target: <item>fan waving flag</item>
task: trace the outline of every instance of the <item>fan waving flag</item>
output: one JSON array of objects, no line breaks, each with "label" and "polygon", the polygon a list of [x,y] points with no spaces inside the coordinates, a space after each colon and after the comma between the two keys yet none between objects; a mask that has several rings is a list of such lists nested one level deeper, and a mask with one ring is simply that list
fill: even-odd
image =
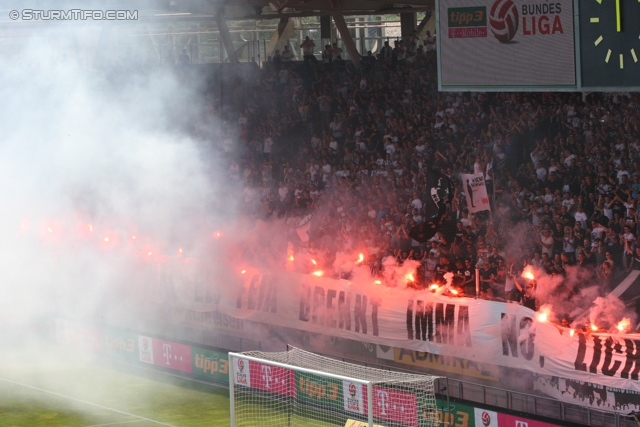
[{"label": "fan waving flag", "polygon": [[481,172],[476,174],[462,174],[462,183],[466,198],[468,210],[472,213],[483,211],[490,210],[490,205],[485,182],[484,176]]},{"label": "fan waving flag", "polygon": [[432,170],[427,171],[427,191],[429,192],[425,197],[425,218],[424,222],[412,228],[409,233],[410,237],[419,242],[424,243],[434,236],[442,224],[442,220],[446,214],[447,204],[451,203],[453,196],[453,184],[447,176]]}]

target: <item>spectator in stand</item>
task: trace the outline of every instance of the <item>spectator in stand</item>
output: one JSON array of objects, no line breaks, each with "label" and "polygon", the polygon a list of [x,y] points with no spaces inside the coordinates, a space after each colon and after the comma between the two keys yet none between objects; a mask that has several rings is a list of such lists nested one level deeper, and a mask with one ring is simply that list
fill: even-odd
[{"label": "spectator in stand", "polygon": [[[589,270],[596,266],[602,279],[615,280],[617,272],[638,267],[636,202],[640,189],[640,104],[637,93],[616,94],[526,93],[463,94],[437,91],[436,61],[427,36],[424,51],[413,47],[410,40],[392,49],[386,41],[377,60],[366,54],[362,70],[345,71],[341,55],[339,72],[332,74],[329,65],[343,53],[328,45],[322,55],[326,69],[286,67],[286,79],[282,80],[279,53],[274,56],[274,66],[261,69],[255,79],[229,83],[229,90],[239,95],[231,108],[244,120],[221,134],[220,141],[230,140],[234,150],[223,155],[237,164],[245,201],[243,215],[257,217],[271,211],[268,221],[279,221],[276,207],[287,221],[313,211],[310,239],[329,260],[347,246],[372,253],[369,261],[373,274],[381,274],[394,253],[400,262],[417,257],[423,266],[426,283],[435,279],[436,270],[444,265],[471,268],[462,285],[467,293],[476,286],[467,281],[477,261],[484,273],[484,297],[503,297],[486,283],[495,283],[502,270],[487,278],[487,269],[500,268],[501,258],[507,258],[504,285],[515,300],[536,306],[518,275],[522,265],[531,263],[559,277],[575,268]],[[430,194],[426,186],[426,171],[437,168],[452,178],[460,192],[462,173],[482,173],[493,188],[491,211],[468,214],[466,200],[459,192],[441,228],[437,256],[407,236],[411,226],[425,218]],[[295,239],[295,232],[291,240],[299,252],[309,250],[308,245]],[[273,149],[267,154],[266,135],[271,135]],[[613,99],[625,99],[623,110]],[[494,248],[504,248],[505,256]]]},{"label": "spectator in stand", "polygon": [[313,64],[317,64],[317,60],[314,54],[315,42],[308,36],[306,36],[304,41],[300,46],[303,50],[303,56],[305,64],[312,62]]}]

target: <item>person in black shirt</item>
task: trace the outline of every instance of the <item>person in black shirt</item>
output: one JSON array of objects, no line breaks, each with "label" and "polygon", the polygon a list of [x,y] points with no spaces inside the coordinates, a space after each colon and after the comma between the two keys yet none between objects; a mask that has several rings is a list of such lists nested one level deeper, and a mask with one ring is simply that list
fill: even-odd
[{"label": "person in black shirt", "polygon": [[466,232],[461,222],[456,222],[456,228],[453,241],[455,254],[461,257],[464,250],[465,244],[464,237],[466,237]]},{"label": "person in black shirt", "polygon": [[456,287],[462,287],[464,282],[464,263],[462,259],[457,259],[455,263],[454,274],[455,274],[454,278],[453,283]]},{"label": "person in black shirt", "polygon": [[449,259],[446,256],[442,255],[440,257],[440,261],[436,267],[436,281],[441,282],[439,283],[445,284],[446,282],[443,276],[448,272],[452,270]]},{"label": "person in black shirt", "polygon": [[494,295],[493,287],[496,276],[496,271],[492,268],[490,263],[485,262],[479,272],[480,276],[480,297],[484,299],[493,299]]},{"label": "person in black shirt", "polygon": [[527,280],[519,278],[516,278],[515,282],[516,288],[514,292],[514,299],[519,302],[524,306],[534,311],[537,311],[537,304],[535,298],[536,284],[535,280]]},{"label": "person in black shirt", "polygon": [[499,250],[497,247],[493,247],[492,252],[492,253],[489,257],[489,262],[493,268],[497,268],[501,260],[504,264],[505,259],[500,255]]},{"label": "person in black shirt", "polygon": [[494,293],[496,297],[501,298],[505,298],[505,288],[507,277],[507,268],[505,264],[505,260],[501,257],[498,261],[497,267],[494,267],[496,277],[495,278],[495,286]]},{"label": "person in black shirt", "polygon": [[[464,275],[464,280],[461,286],[462,286],[466,295],[476,295],[476,283],[475,268],[470,259],[464,259],[464,266],[462,272],[463,277]],[[640,270],[640,263],[638,268]]]}]

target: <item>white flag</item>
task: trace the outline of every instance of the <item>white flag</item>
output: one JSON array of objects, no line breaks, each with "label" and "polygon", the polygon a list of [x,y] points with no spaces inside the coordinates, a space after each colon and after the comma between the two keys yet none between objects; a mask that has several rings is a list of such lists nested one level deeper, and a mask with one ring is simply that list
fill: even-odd
[{"label": "white flag", "polygon": [[311,225],[312,214],[310,214],[301,219],[296,229],[295,229],[301,241],[305,242],[309,241],[309,233]]},{"label": "white flag", "polygon": [[488,210],[490,210],[489,198],[488,197],[483,173],[477,173],[475,174],[462,174],[462,185],[466,196],[468,211],[472,213]]}]

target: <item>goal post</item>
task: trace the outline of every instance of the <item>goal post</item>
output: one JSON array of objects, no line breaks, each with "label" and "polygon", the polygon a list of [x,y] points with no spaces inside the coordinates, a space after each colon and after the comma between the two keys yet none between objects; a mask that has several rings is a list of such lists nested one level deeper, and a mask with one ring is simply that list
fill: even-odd
[{"label": "goal post", "polygon": [[230,407],[232,427],[255,427],[268,425],[278,427],[337,426],[360,427],[429,427],[437,424],[438,417],[435,395],[435,382],[438,377],[428,375],[396,372],[362,366],[333,359],[291,347],[287,352],[267,352],[253,351],[241,353],[229,353],[230,368]]}]

